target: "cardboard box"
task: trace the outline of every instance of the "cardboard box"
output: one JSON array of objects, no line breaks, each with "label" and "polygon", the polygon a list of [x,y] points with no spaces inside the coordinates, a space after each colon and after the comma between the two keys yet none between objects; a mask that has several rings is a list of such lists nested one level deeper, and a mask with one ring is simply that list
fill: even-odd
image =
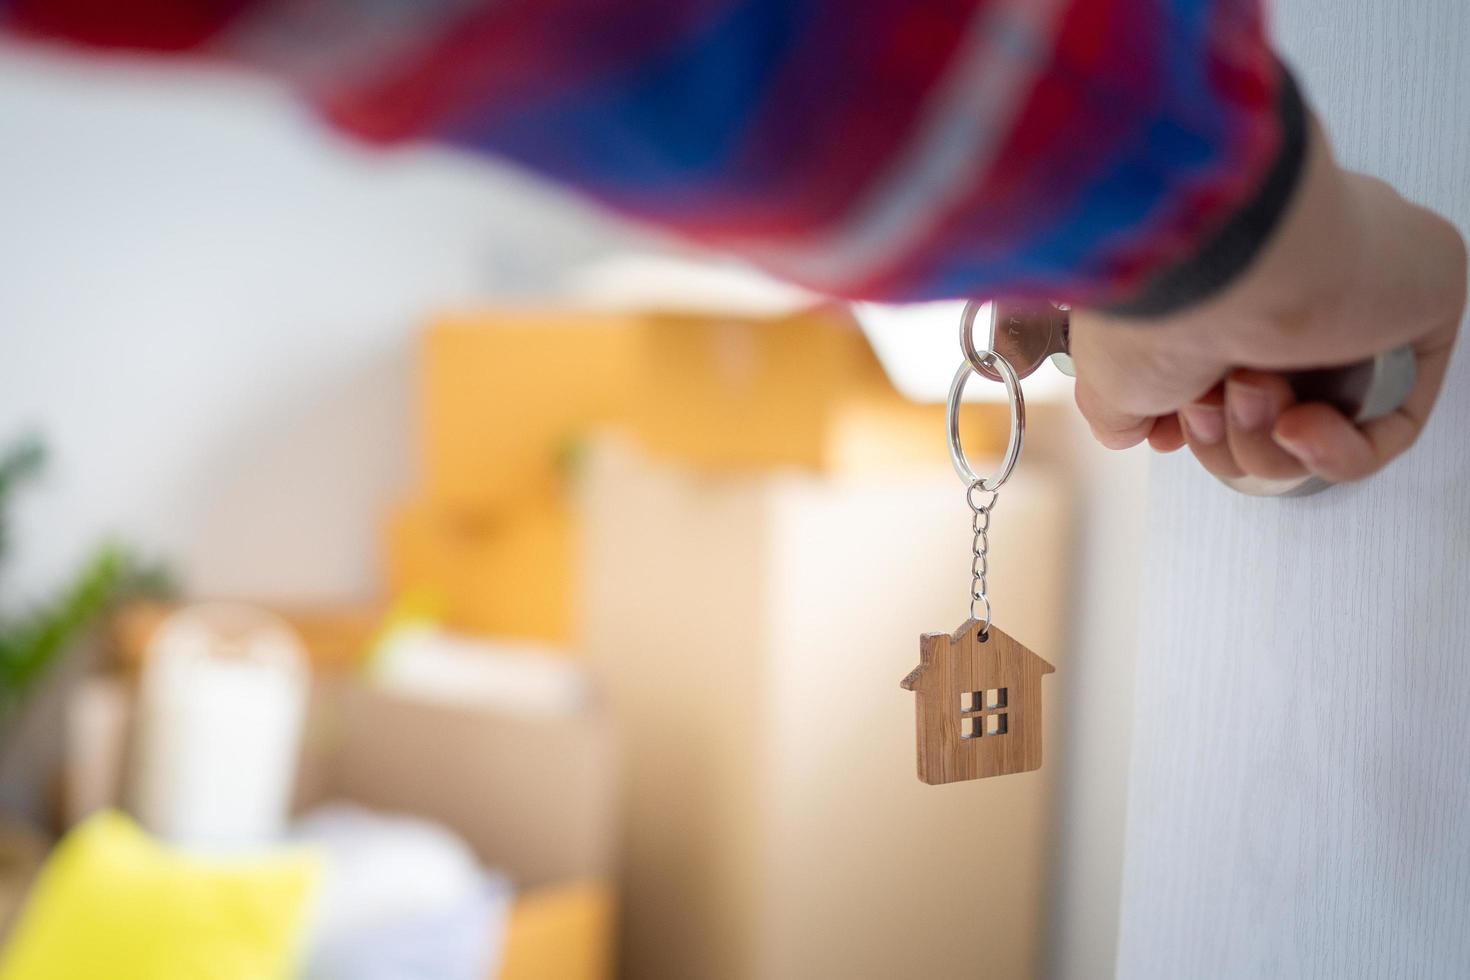
[{"label": "cardboard box", "polygon": [[[573,637],[578,528],[573,500],[580,461],[601,433],[622,431],[653,456],[716,475],[758,474],[785,467],[819,473],[871,473],[945,464],[944,406],[913,404],[897,393],[850,313],[836,306],[818,306],[778,315],[691,313],[602,314],[504,309],[440,318],[425,333],[422,351],[422,487],[386,521],[386,577],[390,593],[434,596],[446,625],[461,631],[566,644]],[[1004,405],[966,404],[960,414],[964,443],[973,456],[1000,451],[1007,430]]]},{"label": "cardboard box", "polygon": [[[850,312],[833,304],[772,316],[661,312],[620,315],[505,309],[438,318],[425,332],[422,350],[421,498],[428,509],[443,516],[467,513],[514,514],[528,501],[558,498],[567,490],[580,446],[600,430],[627,432],[650,453],[714,472],[756,472],[779,466],[826,472],[944,462],[943,405],[914,405],[896,391]],[[966,446],[976,456],[1002,449],[1007,428],[1004,405],[966,404],[961,421]]]},{"label": "cardboard box", "polygon": [[520,718],[469,707],[444,705],[382,691],[355,680],[336,680],[318,685],[306,728],[296,809],[337,798],[387,812],[409,813],[440,822],[464,838],[487,865],[506,871],[521,888],[611,876],[615,838],[613,820],[616,752],[609,719],[597,712],[547,718]]},{"label": "cardboard box", "polygon": [[[955,629],[965,619],[971,537],[963,487],[945,467],[902,474],[823,475],[794,471],[714,477],[611,442],[592,455],[584,507],[583,645],[603,679],[626,746],[622,967],[638,980],[965,977],[1022,978],[1043,974],[1044,892],[1050,873],[1050,813],[1057,762],[1058,682],[1043,685],[1048,759],[1040,771],[934,788],[916,778],[914,696],[899,684],[919,660],[919,633]],[[1034,460],[1007,485],[992,529],[989,584],[999,625],[1066,670],[1062,649],[1071,502],[1057,471]]]},{"label": "cardboard box", "polygon": [[[650,455],[716,474],[767,472],[781,467],[826,473],[886,470],[945,461],[943,405],[918,405],[907,400],[893,387],[865,336],[847,309],[824,305],[784,317],[764,318],[648,314],[639,333],[635,379],[627,430]],[[960,415],[965,444],[977,455],[997,450],[1005,432],[1004,407],[966,403]]]},{"label": "cardboard box", "polygon": [[424,495],[440,511],[500,512],[559,489],[566,453],[592,428],[623,415],[632,385],[638,322],[626,317],[588,313],[503,309],[491,312],[438,318],[424,334],[421,369],[421,467]]},{"label": "cardboard box", "polygon": [[410,813],[438,821],[465,838],[485,864],[507,872],[520,890],[513,908],[500,980],[606,980],[613,975],[615,904],[614,885],[616,753],[610,721],[599,713],[552,719],[525,719],[403,698],[355,682],[337,681],[318,686],[309,720],[298,797],[300,808],[331,799],[344,799],[388,812]]},{"label": "cardboard box", "polygon": [[457,631],[502,638],[527,639],[564,649],[571,637],[571,616],[574,603],[575,516],[559,492],[501,512],[438,511],[420,501],[401,506],[393,511],[386,528],[387,584],[390,595],[428,596],[444,625]]}]

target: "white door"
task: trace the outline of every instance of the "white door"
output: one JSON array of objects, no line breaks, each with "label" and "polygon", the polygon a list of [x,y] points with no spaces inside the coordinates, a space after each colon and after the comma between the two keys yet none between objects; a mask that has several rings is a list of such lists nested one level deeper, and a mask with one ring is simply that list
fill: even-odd
[{"label": "white door", "polygon": [[[1302,500],[1256,500],[1229,493],[1184,458],[1164,460],[1154,470],[1137,683],[1118,960],[1120,978],[1470,978],[1470,433],[1470,351],[1462,339],[1437,413],[1415,450],[1372,480]],[[1273,12],[1276,35],[1347,165],[1381,176],[1470,230],[1470,1],[1458,0],[1280,0]]]}]

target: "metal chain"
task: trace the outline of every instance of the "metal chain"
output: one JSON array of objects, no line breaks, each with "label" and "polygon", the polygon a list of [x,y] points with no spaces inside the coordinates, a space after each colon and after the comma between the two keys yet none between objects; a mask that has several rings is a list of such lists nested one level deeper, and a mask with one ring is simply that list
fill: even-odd
[{"label": "metal chain", "polygon": [[[1010,476],[1019,458],[1024,439],[1025,407],[1017,370],[992,346],[981,352],[974,342],[974,322],[981,304],[972,301],[966,307],[960,323],[960,346],[965,359],[952,380],[946,404],[946,425],[950,458],[956,472],[967,487],[966,500],[972,512],[972,576],[970,588],[970,618],[979,623],[978,639],[985,642],[992,622],[992,611],[987,589],[988,559],[988,533],[992,511],[998,499],[998,491]],[[966,381],[972,373],[988,377],[997,377],[1004,383],[1010,415],[1010,430],[1005,453],[996,474],[988,479],[978,476],[965,457],[960,440],[959,414]],[[992,302],[990,333],[992,344],[996,335],[996,307]],[[982,502],[976,498],[977,493],[990,495]]]},{"label": "metal chain", "polygon": [[[972,579],[970,589],[970,619],[981,620],[980,607],[983,606],[983,619],[978,631],[983,639],[992,621],[991,604],[987,594],[988,554],[988,532],[992,512],[998,499],[999,491],[986,488],[983,480],[976,480],[967,488],[966,501],[972,512]],[[976,501],[976,492],[990,494],[989,499],[982,503]]]}]

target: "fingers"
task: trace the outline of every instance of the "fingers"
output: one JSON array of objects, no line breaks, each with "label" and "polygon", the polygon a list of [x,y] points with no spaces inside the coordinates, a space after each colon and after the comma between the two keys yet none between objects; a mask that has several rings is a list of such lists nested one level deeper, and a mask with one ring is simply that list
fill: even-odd
[{"label": "fingers", "polygon": [[1275,442],[1302,462],[1310,472],[1332,482],[1345,482],[1364,478],[1387,464],[1410,447],[1420,434],[1438,395],[1449,361],[1457,325],[1451,323],[1426,339],[1419,347],[1415,387],[1401,409],[1358,427],[1332,408],[1321,404],[1298,405],[1285,410],[1277,421],[1273,434]]},{"label": "fingers", "polygon": [[1187,443],[1196,458],[1207,471],[1220,478],[1232,478],[1242,475],[1243,471],[1232,454],[1227,441],[1223,386],[1217,386],[1204,396],[1180,409],[1179,414]]},{"label": "fingers", "polygon": [[1171,413],[1156,418],[1148,436],[1148,443],[1154,451],[1162,453],[1171,453],[1184,446],[1184,436],[1177,414]]},{"label": "fingers", "polygon": [[1144,440],[1149,434],[1155,423],[1155,417],[1129,413],[1111,404],[1099,396],[1092,387],[1079,378],[1074,389],[1075,400],[1079,409],[1089,424],[1096,439],[1107,448],[1116,450],[1129,448]]},{"label": "fingers", "polygon": [[1359,428],[1330,406],[1317,403],[1297,406],[1282,415],[1277,426],[1276,438],[1315,474],[1332,482],[1346,482],[1368,476],[1408,448],[1417,436],[1419,428],[1406,414],[1398,412]]},{"label": "fingers", "polygon": [[1304,476],[1306,470],[1301,460],[1284,449],[1273,439],[1272,432],[1281,413],[1296,402],[1290,386],[1282,375],[1248,370],[1236,370],[1229,375],[1225,383],[1225,443],[1236,464],[1246,474],[1269,479],[1284,479]]},{"label": "fingers", "polygon": [[1416,386],[1404,406],[1386,417],[1358,426],[1326,403],[1297,404],[1287,380],[1278,374],[1241,369],[1232,372],[1224,383],[1175,412],[1155,418],[1133,415],[1110,408],[1080,383],[1076,397],[1098,440],[1111,448],[1126,448],[1146,439],[1155,451],[1172,452],[1184,442],[1208,472],[1225,479],[1247,475],[1276,480],[1314,474],[1332,482],[1345,482],[1369,476],[1406,450],[1417,438],[1441,388],[1454,339],[1453,327],[1440,336],[1427,338],[1420,350]]},{"label": "fingers", "polygon": [[1279,375],[1254,371],[1238,370],[1204,396],[1180,409],[1186,440],[1196,458],[1207,471],[1224,480],[1247,475],[1278,479],[1304,475],[1306,470],[1302,462],[1277,443],[1271,436],[1277,419],[1294,401],[1289,384]]}]

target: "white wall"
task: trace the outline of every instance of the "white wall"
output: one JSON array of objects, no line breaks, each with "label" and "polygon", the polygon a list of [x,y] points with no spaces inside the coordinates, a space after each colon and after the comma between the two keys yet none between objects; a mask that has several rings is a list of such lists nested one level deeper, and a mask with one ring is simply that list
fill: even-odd
[{"label": "white wall", "polygon": [[436,308],[549,291],[571,264],[605,250],[624,235],[573,202],[487,163],[423,151],[377,155],[335,140],[281,93],[252,80],[194,69],[72,60],[19,49],[0,49],[0,441],[33,427],[49,440],[54,455],[45,491],[25,495],[0,597],[9,605],[72,570],[101,534],[112,532],[173,559],[195,591],[309,599],[369,594],[376,579],[377,524],[385,505],[408,481],[413,333]]}]

